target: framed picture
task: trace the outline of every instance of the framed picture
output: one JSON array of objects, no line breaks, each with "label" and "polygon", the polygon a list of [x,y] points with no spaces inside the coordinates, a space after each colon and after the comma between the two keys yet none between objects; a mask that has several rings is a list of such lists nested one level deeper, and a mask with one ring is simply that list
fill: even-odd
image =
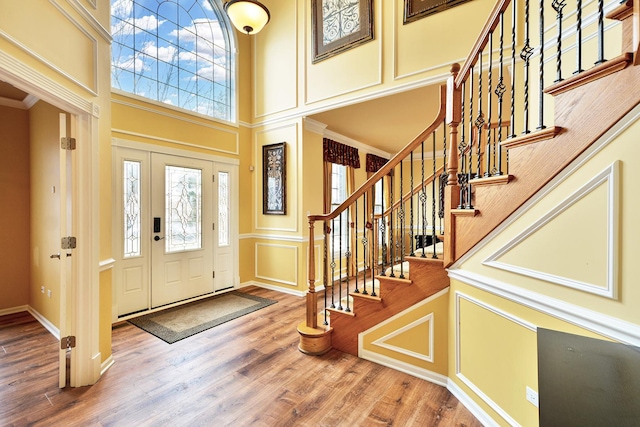
[{"label": "framed picture", "polygon": [[262,160],[263,164],[263,214],[286,215],[286,142],[263,146]]},{"label": "framed picture", "polygon": [[412,22],[438,12],[440,12],[471,0],[404,0],[405,11],[404,12],[404,24]]},{"label": "framed picture", "polygon": [[373,0],[312,0],[312,16],[313,64],[373,39]]}]

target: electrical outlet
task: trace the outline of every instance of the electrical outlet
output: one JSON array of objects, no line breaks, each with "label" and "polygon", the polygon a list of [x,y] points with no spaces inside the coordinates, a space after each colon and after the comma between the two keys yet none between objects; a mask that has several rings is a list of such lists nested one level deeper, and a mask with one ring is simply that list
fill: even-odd
[{"label": "electrical outlet", "polygon": [[526,390],[526,397],[527,401],[528,401],[536,407],[538,407],[538,393],[529,387],[527,385]]},{"label": "electrical outlet", "polygon": [[43,286],[41,286],[41,293],[44,294],[45,292],[45,287]]},{"label": "electrical outlet", "polygon": [[47,295],[50,299],[52,295],[52,292],[49,288],[49,290],[47,290]]}]

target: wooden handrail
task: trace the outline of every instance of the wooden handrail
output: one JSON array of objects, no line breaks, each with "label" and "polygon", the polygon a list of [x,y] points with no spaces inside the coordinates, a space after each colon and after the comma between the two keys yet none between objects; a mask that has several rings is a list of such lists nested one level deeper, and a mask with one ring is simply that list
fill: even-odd
[{"label": "wooden handrail", "polygon": [[467,78],[472,66],[474,66],[477,60],[478,54],[484,50],[489,40],[489,36],[496,28],[498,26],[501,14],[506,11],[512,0],[499,0],[495,5],[484,26],[481,32],[456,78],[455,83],[455,87],[460,87]]},{"label": "wooden handrail", "polygon": [[444,124],[444,120],[446,113],[446,85],[440,85],[440,107],[438,112],[431,125],[424,130],[399,152],[393,157],[388,162],[357,189],[342,203],[330,213],[317,215],[308,215],[309,224],[316,221],[329,221],[337,217],[343,212],[361,196],[375,185],[375,183],[388,174],[429,136],[437,129]]},{"label": "wooden handrail", "polygon": [[396,201],[392,206],[388,208],[381,214],[376,215],[379,217],[383,215],[387,215],[393,210],[398,208],[401,202],[405,202],[420,191],[423,187],[428,185],[432,183],[436,177],[440,176],[444,170],[444,165],[437,169],[435,175],[430,176],[425,179],[424,184],[422,183],[417,184],[413,190],[408,192],[403,196],[401,200]]}]

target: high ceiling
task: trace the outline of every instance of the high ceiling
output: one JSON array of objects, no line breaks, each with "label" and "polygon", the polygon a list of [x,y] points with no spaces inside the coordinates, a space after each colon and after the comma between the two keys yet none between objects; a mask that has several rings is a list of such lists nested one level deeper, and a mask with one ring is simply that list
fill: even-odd
[{"label": "high ceiling", "polygon": [[314,120],[327,125],[327,129],[383,151],[392,154],[396,153],[429,125],[437,113],[439,102],[439,85],[432,85],[371,100],[311,115],[308,117]]}]

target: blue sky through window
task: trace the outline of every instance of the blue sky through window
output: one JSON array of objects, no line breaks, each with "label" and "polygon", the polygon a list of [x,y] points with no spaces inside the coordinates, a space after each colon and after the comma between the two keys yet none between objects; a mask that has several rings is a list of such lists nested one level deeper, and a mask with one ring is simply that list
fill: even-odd
[{"label": "blue sky through window", "polygon": [[209,0],[111,0],[112,64],[112,87],[157,101],[225,120],[232,120],[232,93],[233,62],[230,51],[229,40],[225,24],[218,21],[219,8],[214,9]]}]

